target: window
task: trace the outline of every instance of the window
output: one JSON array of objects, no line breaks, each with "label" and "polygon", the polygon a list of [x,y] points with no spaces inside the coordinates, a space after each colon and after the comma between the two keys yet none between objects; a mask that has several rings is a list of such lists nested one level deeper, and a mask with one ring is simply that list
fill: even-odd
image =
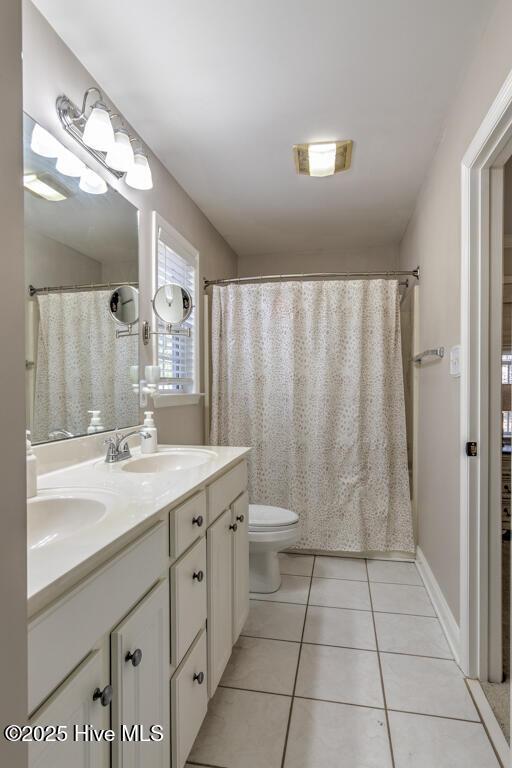
[{"label": "window", "polygon": [[[171,227],[158,224],[156,228],[157,236],[156,279],[156,288],[171,282],[178,283],[190,292],[194,308],[189,318],[181,327],[190,329],[190,336],[180,335],[157,335],[157,357],[161,378],[160,391],[170,393],[195,393],[199,391],[198,372],[198,314],[197,309],[198,285],[198,253],[176,232]],[[166,331],[166,325],[158,319],[157,331]]]}]

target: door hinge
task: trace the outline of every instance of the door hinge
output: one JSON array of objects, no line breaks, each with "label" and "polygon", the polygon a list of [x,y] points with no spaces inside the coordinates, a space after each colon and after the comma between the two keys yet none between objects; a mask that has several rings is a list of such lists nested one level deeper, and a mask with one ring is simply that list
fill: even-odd
[{"label": "door hinge", "polygon": [[466,442],[466,455],[469,457],[476,457],[478,454],[478,445],[476,441],[468,441],[470,442]]}]

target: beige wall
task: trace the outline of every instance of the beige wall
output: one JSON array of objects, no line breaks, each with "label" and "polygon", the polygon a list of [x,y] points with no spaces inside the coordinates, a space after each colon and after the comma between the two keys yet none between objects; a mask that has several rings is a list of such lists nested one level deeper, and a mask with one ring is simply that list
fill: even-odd
[{"label": "beige wall", "polygon": [[[3,362],[0,388],[3,439],[0,443],[1,489],[0,584],[0,676],[2,692],[0,699],[0,731],[6,724],[23,722],[27,716],[26,584],[25,443],[24,438],[25,416],[23,379],[24,375],[23,230],[23,196],[21,182],[22,154],[21,100],[22,96],[21,65],[21,0],[3,0],[0,4],[0,100],[2,106],[2,118],[0,122],[0,228],[2,234],[2,278],[0,282],[0,355]],[[10,744],[0,735],[0,765],[12,768],[23,768],[27,763],[26,751],[23,744]]]},{"label": "beige wall", "polygon": [[[499,0],[457,99],[454,103],[436,154],[401,245],[400,262],[404,269],[421,264],[420,305],[420,347],[427,348],[443,345],[447,348],[460,342],[460,289],[461,229],[460,168],[463,155],[512,67],[512,46],[509,39],[512,26],[512,3],[508,0]],[[459,621],[459,461],[461,453],[459,430],[459,380],[449,377],[447,356],[442,362],[423,368],[419,376],[419,421],[418,430],[419,472],[418,487],[419,543],[435,575],[455,617]]]},{"label": "beige wall", "polygon": [[[138,192],[117,181],[95,164],[87,153],[81,154],[80,147],[61,129],[55,109],[55,100],[59,94],[65,93],[80,105],[84,91],[94,84],[101,86],[101,72],[96,81],[57,35],[29,0],[23,0],[23,50],[24,108],[27,113],[104,176],[106,180],[140,210],[140,252],[141,320],[151,320],[150,306],[152,263],[152,211],[155,210],[187,239],[200,252],[201,276],[227,277],[236,275],[236,255],[201,211],[154,155],[149,152],[149,159],[153,173],[154,189],[148,192]],[[203,439],[202,405],[190,407],[175,407],[157,410],[156,414],[159,438],[163,442],[201,443]],[[141,347],[141,365],[152,362],[149,347]],[[203,330],[201,317],[199,327]]]},{"label": "beige wall", "polygon": [[238,275],[243,276],[305,272],[332,271],[368,271],[394,269],[398,267],[399,259],[399,250],[398,245],[373,248],[328,251],[324,250],[287,253],[272,253],[259,256],[243,257],[238,257]]}]

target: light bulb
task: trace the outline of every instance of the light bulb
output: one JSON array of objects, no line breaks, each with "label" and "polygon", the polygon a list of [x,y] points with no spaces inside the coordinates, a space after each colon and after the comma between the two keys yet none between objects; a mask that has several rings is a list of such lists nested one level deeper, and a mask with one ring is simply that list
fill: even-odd
[{"label": "light bulb", "polygon": [[308,150],[309,172],[310,176],[322,177],[326,176],[333,175],[335,171],[336,153],[336,143],[321,143],[317,144],[312,144],[308,146]]},{"label": "light bulb", "polygon": [[89,147],[93,149],[106,152],[111,148],[114,143],[114,133],[109,113],[105,105],[98,101],[94,106],[87,120],[82,137],[84,143]]},{"label": "light bulb", "polygon": [[49,132],[36,123],[34,126],[31,139],[31,150],[38,155],[50,158],[54,158],[58,157],[60,152],[63,148],[59,141],[52,136]]},{"label": "light bulb", "polygon": [[104,194],[107,190],[107,184],[97,173],[86,167],[80,178],[79,186],[81,190],[90,194]]},{"label": "light bulb", "polygon": [[80,177],[86,169],[85,165],[75,154],[64,147],[61,147],[56,164],[56,170],[60,172],[61,174],[72,177]]},{"label": "light bulb", "polygon": [[141,151],[135,153],[134,158],[134,162],[124,178],[128,185],[135,189],[146,190],[152,189],[153,186],[151,170],[147,158]]},{"label": "light bulb", "polygon": [[134,154],[128,133],[123,129],[117,129],[114,134],[115,138],[113,144],[107,153],[106,158],[106,162],[112,169],[123,172],[129,171],[134,162]]}]

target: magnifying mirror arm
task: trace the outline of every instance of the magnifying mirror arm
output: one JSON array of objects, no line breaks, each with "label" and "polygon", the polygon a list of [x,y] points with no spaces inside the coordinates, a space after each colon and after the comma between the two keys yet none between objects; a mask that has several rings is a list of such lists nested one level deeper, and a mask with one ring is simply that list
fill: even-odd
[{"label": "magnifying mirror arm", "polygon": [[144,345],[149,344],[152,335],[190,336],[192,332],[190,328],[173,328],[172,324],[166,324],[167,331],[152,331],[150,323],[146,320],[142,326],[142,336]]},{"label": "magnifying mirror arm", "polygon": [[132,332],[132,328],[133,326],[132,324],[128,324],[128,326],[124,329],[116,329],[116,338],[121,338],[131,336],[138,336],[138,333],[136,333]]}]

